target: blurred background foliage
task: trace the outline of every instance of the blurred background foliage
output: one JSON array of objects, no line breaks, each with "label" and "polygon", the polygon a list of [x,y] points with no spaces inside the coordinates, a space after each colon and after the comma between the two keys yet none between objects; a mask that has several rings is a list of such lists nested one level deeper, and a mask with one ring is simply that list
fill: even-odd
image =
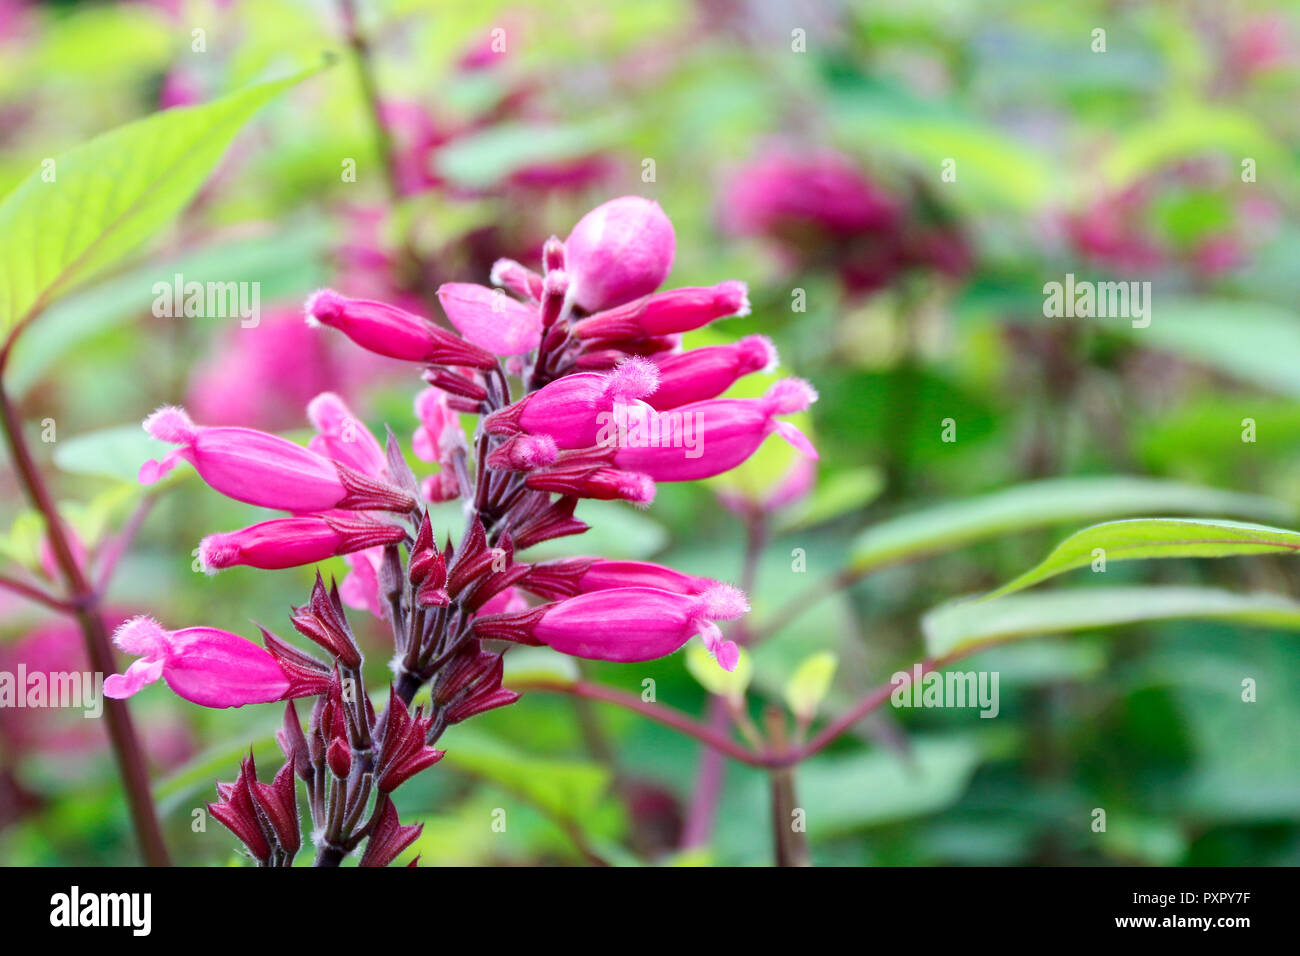
[{"label": "blurred background foliage", "polygon": [[[1270,496],[1288,528],[1300,504],[1300,331],[1295,264],[1300,20],[1281,3],[964,0],[885,2],[403,0],[361,3],[360,17],[401,169],[390,183],[352,63],[345,59],[264,108],[178,223],[123,267],[57,303],[22,339],[7,376],[28,420],[56,422],[52,459],[65,518],[92,550],[139,505],[134,470],[150,451],[136,423],[159,403],[185,401],[199,416],[305,434],[304,402],[326,387],[344,393],[371,425],[409,439],[414,376],[302,329],[299,303],[316,286],[423,305],[439,281],[483,281],[498,255],[535,265],[541,242],[608,197],[635,192],[660,201],[678,230],[672,286],[748,280],[754,313],[688,336],[690,346],[762,332],[778,343],[784,371],[810,378],[822,393],[807,422],[822,453],[815,491],[771,518],[750,594],[759,623],[847,565],[856,536],[881,519],[1042,477],[1143,474]],[[986,651],[964,666],[1001,673],[1001,715],[885,708],[801,768],[798,781],[815,862],[829,864],[1300,864],[1300,648],[1293,634],[1179,621],[1047,639]],[[730,764],[712,842],[680,852],[700,749],[694,742],[622,710],[536,693],[446,735],[447,759],[398,794],[403,821],[425,821],[421,863],[662,862],[752,864],[771,859],[765,774]],[[344,46],[337,7],[323,0],[0,3],[0,195],[48,157],[160,107],[206,101]],[[811,653],[831,649],[840,659],[826,714],[925,655],[917,619],[937,603],[1004,582],[1035,563],[1069,527],[1023,533],[885,571],[812,603],[754,651],[753,713]],[[0,712],[0,859],[15,864],[132,862],[126,815],[100,726],[73,715]],[[109,602],[122,615],[148,610],[173,627],[202,623],[251,634],[253,619],[284,632],[287,605],[305,600],[311,571],[194,573],[191,554],[202,534],[252,522],[250,511],[179,475],[160,495],[114,579]],[[584,501],[591,534],[554,543],[549,552],[653,557],[688,571],[740,581],[746,545],[736,497],[761,500],[792,467],[787,449],[775,442],[738,473],[702,486],[665,486],[650,511]],[[192,817],[248,745],[271,762],[278,708],[204,712],[157,688],[135,699],[173,856],[191,865],[233,862],[233,841],[218,825],[194,833]],[[1106,582],[1210,583],[1295,594],[1300,583],[1290,558],[1118,564]],[[1152,281],[1154,321],[1043,318],[1043,284],[1065,277]],[[242,330],[234,319],[154,317],[154,283],[186,280],[260,282],[262,324]],[[6,662],[76,659],[79,646],[37,608],[0,592],[0,652]],[[703,714],[707,698],[679,655],[647,665],[582,665],[585,676],[636,694],[653,678],[658,701]],[[790,163],[774,187],[829,177],[818,220],[737,226],[772,163]],[[2,471],[5,555],[40,574],[40,525]],[[853,232],[826,226],[843,189],[835,174],[863,184],[895,213],[887,226]],[[573,662],[535,651],[511,656],[508,675],[573,669]],[[357,613],[378,682],[388,657],[380,623]],[[1241,703],[1244,677],[1258,680],[1258,702]],[[1091,831],[1094,807],[1108,810],[1107,832]],[[507,832],[491,829],[494,808],[508,808]],[[1083,570],[1063,586],[1092,586]]]}]

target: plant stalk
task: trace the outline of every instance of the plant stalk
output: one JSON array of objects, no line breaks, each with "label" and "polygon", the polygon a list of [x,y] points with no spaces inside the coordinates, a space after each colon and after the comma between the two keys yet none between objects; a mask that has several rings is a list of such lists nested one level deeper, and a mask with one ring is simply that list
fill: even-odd
[{"label": "plant stalk", "polygon": [[[92,668],[99,673],[107,674],[116,672],[116,663],[107,628],[100,609],[101,595],[90,585],[73,554],[55,504],[24,437],[21,422],[11,398],[0,383],[0,420],[16,472],[30,502],[43,516],[50,545],[67,586],[69,595],[66,601],[83,634]],[[133,827],[143,860],[149,866],[169,866],[169,860],[150,791],[145,758],[125,700],[105,699],[104,706],[110,737],[126,797]]]}]

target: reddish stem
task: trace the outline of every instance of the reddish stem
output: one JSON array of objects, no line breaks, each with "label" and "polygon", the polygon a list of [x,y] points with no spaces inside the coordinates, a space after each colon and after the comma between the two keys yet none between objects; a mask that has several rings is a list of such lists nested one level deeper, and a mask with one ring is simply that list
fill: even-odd
[{"label": "reddish stem", "polygon": [[[0,384],[0,419],[17,474],[31,503],[43,515],[51,548],[66,582],[69,594],[66,603],[82,630],[92,668],[100,674],[116,672],[116,663],[107,628],[100,610],[100,595],[88,582],[71,549],[55,504],[25,440],[20,419],[9,396]],[[152,866],[168,866],[169,861],[151,796],[145,759],[125,701],[108,699],[104,703],[110,736],[126,796],[137,840],[145,862]]]}]

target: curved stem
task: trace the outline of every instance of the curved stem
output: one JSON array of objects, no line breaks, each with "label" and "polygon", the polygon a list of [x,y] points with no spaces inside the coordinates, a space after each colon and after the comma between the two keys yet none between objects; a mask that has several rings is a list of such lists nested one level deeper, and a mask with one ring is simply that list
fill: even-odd
[{"label": "curved stem", "polygon": [[[106,674],[116,672],[116,663],[108,632],[100,610],[100,597],[88,581],[73,554],[55,504],[26,442],[18,414],[9,396],[0,382],[0,420],[16,471],[27,495],[44,519],[51,548],[67,584],[69,595],[67,601],[84,635],[89,659],[95,671]],[[141,853],[146,863],[153,866],[167,866],[169,861],[150,792],[145,758],[125,701],[108,699],[104,703],[109,732]]]},{"label": "curved stem", "polygon": [[7,589],[47,608],[62,613],[72,613],[75,609],[67,603],[35,586],[5,575],[0,575],[0,588]]}]

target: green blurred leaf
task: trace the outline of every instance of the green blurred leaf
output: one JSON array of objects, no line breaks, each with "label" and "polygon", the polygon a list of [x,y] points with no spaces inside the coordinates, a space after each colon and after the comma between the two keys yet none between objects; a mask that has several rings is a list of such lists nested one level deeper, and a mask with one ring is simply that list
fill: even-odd
[{"label": "green blurred leaf", "polygon": [[753,659],[746,649],[740,647],[738,661],[734,670],[730,672],[723,669],[708,651],[702,642],[693,641],[688,644],[686,652],[686,665],[689,672],[709,693],[726,698],[734,702],[742,701],[753,676]]},{"label": "green blurred leaf", "polygon": [[1103,551],[1103,561],[1151,558],[1210,557],[1293,552],[1300,548],[1300,533],[1268,526],[1227,521],[1172,518],[1142,518],[1103,523],[1076,532],[1058,545],[1041,563],[989,595],[994,598],[1030,587],[1046,579],[1093,562],[1095,549]]},{"label": "green blurred leaf", "polygon": [[457,725],[449,730],[441,744],[448,751],[441,766],[494,784],[521,797],[554,818],[569,821],[581,827],[586,819],[594,816],[598,805],[610,782],[610,773],[604,768],[591,763],[534,757],[519,752],[488,736]]},{"label": "green blurred leaf", "polygon": [[815,715],[818,708],[829,692],[838,663],[837,655],[828,651],[822,651],[809,656],[796,669],[785,686],[785,699],[791,711],[801,718],[808,719]]},{"label": "green blurred leaf", "polygon": [[61,469],[71,473],[111,478],[135,485],[140,467],[147,460],[161,457],[172,450],[171,446],[152,437],[143,431],[139,424],[118,426],[81,435],[58,442],[54,447],[53,462]]},{"label": "green blurred leaf", "polygon": [[974,542],[1021,531],[1092,518],[1109,518],[1159,509],[1196,513],[1225,513],[1276,520],[1289,518],[1293,510],[1284,503],[1268,498],[1169,481],[1122,476],[1054,479],[1022,485],[961,502],[943,504],[882,522],[864,531],[851,550],[851,568],[860,573],[890,564],[968,545]]},{"label": "green blurred leaf", "polygon": [[1300,604],[1275,593],[1238,594],[1218,589],[1169,586],[1094,588],[1002,597],[991,600],[965,600],[944,605],[927,613],[921,622],[928,654],[940,657],[1006,640],[1149,621],[1185,619],[1216,619],[1244,625],[1300,630]]},{"label": "green blurred leaf", "polygon": [[175,215],[196,192],[247,119],[273,96],[321,68],[315,67],[290,77],[253,86],[208,104],[161,112],[104,134],[55,158],[55,181],[45,182],[39,169],[27,177],[0,204],[0,332],[6,332],[32,318],[64,292],[125,255]]},{"label": "green blurred leaf", "polygon": [[544,123],[501,123],[456,139],[438,151],[436,161],[437,172],[458,186],[473,189],[483,189],[497,185],[530,166],[573,161],[592,154],[611,142],[613,130],[607,122],[567,125]]},{"label": "green blurred leaf", "polygon": [[1114,328],[1144,347],[1165,350],[1229,374],[1244,382],[1292,396],[1300,396],[1300,376],[1295,375],[1300,363],[1300,318],[1292,311],[1266,303],[1207,299],[1198,300],[1181,299],[1162,303],[1153,311],[1150,325],[1145,328],[1133,328],[1126,322]]},{"label": "green blurred leaf", "polygon": [[879,750],[864,754],[808,760],[800,769],[797,791],[802,807],[806,809],[809,839],[817,841],[866,826],[883,824],[932,813],[956,802],[965,790],[980,759],[980,750],[974,741],[964,738],[920,738],[913,741],[906,758]]}]

